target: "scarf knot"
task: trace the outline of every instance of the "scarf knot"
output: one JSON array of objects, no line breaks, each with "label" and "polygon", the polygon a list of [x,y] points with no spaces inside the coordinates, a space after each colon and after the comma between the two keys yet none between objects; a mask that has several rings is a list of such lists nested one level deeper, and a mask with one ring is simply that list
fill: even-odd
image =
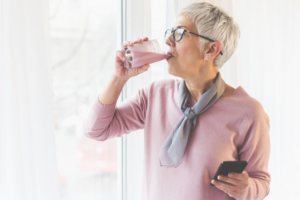
[{"label": "scarf knot", "polygon": [[196,115],[196,114],[193,110],[193,109],[189,107],[185,109],[184,114],[188,119],[193,119]]}]

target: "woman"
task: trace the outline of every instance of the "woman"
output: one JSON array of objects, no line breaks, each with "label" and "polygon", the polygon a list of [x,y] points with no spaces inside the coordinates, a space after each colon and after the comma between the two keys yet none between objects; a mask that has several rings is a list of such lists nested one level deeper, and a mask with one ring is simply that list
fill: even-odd
[{"label": "woman", "polygon": [[[140,90],[136,96],[116,105],[117,100],[126,81],[132,77],[147,71],[150,66],[146,65],[139,68],[127,69],[123,67],[124,56],[119,50],[116,55],[115,71],[106,88],[94,104],[85,126],[85,132],[88,137],[101,141],[126,134],[138,129],[144,129],[145,139],[145,151],[143,199],[156,200],[165,199],[180,200],[187,199],[192,200],[263,199],[269,192],[270,176],[268,172],[268,163],[270,150],[269,135],[269,119],[260,103],[248,95],[241,86],[235,89],[224,82],[218,70],[231,57],[237,46],[240,33],[238,27],[234,22],[223,10],[208,3],[196,3],[185,8],[181,11],[173,28],[166,31],[167,43],[171,49],[172,57],[168,59],[168,72],[173,75],[182,78],[182,80],[168,80],[158,81]],[[227,176],[219,176],[217,181],[212,179],[221,161],[233,161],[236,160],[244,160],[249,163],[243,173],[231,173]],[[134,42],[124,43],[123,47],[149,40],[145,38]]]}]

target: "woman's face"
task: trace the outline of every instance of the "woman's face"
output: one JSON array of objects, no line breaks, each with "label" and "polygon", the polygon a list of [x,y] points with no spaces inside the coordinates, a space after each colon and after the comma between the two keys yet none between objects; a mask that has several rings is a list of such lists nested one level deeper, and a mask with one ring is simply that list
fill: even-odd
[{"label": "woman's face", "polygon": [[[201,72],[205,66],[204,56],[204,52],[201,52],[198,45],[199,37],[185,32],[182,38],[179,42],[175,42],[173,38],[173,34],[171,34],[166,42],[170,47],[172,55],[175,56],[167,60],[168,64],[168,72],[173,75],[185,79],[189,77],[198,76]],[[181,27],[191,32],[198,34],[197,28],[191,20],[183,15],[180,15],[177,19],[176,24],[171,28],[175,29]]]}]

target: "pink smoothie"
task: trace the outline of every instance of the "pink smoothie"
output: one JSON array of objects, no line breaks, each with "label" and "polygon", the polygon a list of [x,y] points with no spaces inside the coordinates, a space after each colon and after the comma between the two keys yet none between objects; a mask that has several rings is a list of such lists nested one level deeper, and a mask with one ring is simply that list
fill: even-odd
[{"label": "pink smoothie", "polygon": [[132,63],[132,67],[138,67],[142,66],[146,64],[149,64],[157,62],[168,58],[172,56],[169,54],[164,54],[149,52],[136,51],[132,51],[131,53],[133,58]]}]

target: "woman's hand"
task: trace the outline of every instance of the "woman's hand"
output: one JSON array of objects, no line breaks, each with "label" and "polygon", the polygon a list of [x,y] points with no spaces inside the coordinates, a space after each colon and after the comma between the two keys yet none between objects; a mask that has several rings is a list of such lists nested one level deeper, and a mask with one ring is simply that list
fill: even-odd
[{"label": "woman's hand", "polygon": [[225,176],[219,175],[217,179],[221,181],[213,180],[212,179],[212,184],[213,184],[219,189],[223,191],[229,195],[231,197],[237,198],[243,195],[246,191],[248,187],[249,176],[247,172],[243,171],[242,173],[229,173],[227,178],[227,176]]},{"label": "woman's hand", "polygon": [[[147,71],[150,66],[149,64],[139,67],[135,68],[131,68],[127,69],[128,68],[124,67],[124,63],[126,59],[125,55],[120,51],[117,51],[116,55],[115,64],[115,70],[114,75],[122,80],[128,81],[127,80],[130,78],[137,75]],[[144,41],[148,41],[148,38],[146,37],[143,39],[139,39],[133,42],[129,41],[123,43],[122,48],[124,48],[127,46],[132,46],[135,44],[139,43],[143,43]]]}]

